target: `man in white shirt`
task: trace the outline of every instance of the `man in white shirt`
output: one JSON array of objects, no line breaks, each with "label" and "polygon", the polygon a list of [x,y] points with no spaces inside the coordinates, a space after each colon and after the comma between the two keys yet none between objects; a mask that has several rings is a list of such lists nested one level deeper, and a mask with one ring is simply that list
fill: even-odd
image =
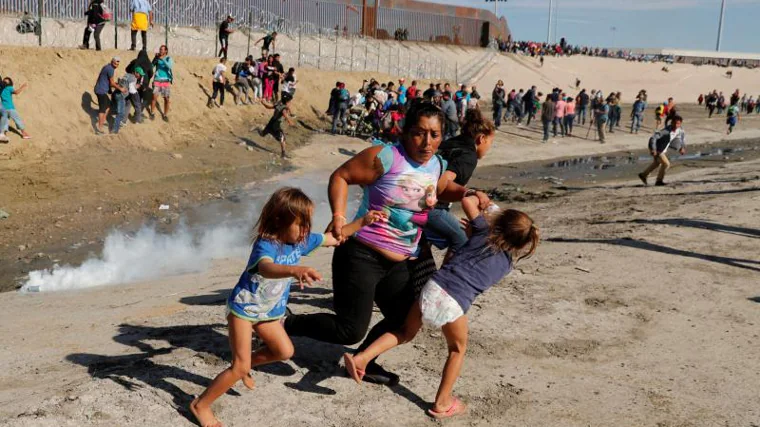
[{"label": "man in white shirt", "polygon": [[219,107],[222,108],[224,103],[225,95],[225,89],[226,75],[227,68],[226,63],[227,59],[223,56],[214,68],[212,72],[213,78],[212,84],[213,88],[213,93],[208,102],[208,107],[211,108],[215,103],[217,94],[220,94],[220,98]]}]

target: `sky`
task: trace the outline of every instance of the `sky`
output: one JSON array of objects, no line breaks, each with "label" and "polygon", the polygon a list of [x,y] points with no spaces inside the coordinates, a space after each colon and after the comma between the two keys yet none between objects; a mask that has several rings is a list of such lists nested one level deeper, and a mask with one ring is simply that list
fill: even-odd
[{"label": "sky", "polygon": [[[721,0],[554,0],[558,39],[563,36],[571,44],[625,48],[676,48],[714,51],[716,47]],[[727,0],[721,47],[723,51],[760,53],[760,39],[757,35],[757,29],[760,24],[760,0]],[[506,0],[498,3],[498,14],[506,17],[514,39],[546,41],[549,9],[549,0]],[[494,3],[483,0],[428,0],[440,3],[482,8],[494,11]]]}]

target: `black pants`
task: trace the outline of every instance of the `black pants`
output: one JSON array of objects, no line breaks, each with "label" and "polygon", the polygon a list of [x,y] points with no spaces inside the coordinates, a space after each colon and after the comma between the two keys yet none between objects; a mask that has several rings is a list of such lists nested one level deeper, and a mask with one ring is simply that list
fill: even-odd
[{"label": "black pants", "polygon": [[526,108],[525,111],[526,117],[527,115],[527,120],[526,125],[530,125],[531,121],[532,118],[535,113],[535,111],[531,108]]},{"label": "black pants", "polygon": [[[95,26],[93,33],[95,41],[97,51],[101,51],[101,44],[100,35],[105,25],[106,24],[101,24]],[[89,44],[91,31],[89,25],[84,29],[83,43],[83,47],[89,49]]]},{"label": "black pants", "polygon": [[[137,36],[137,30],[131,30],[131,50],[135,50],[136,48]],[[147,31],[140,31],[141,35],[142,43],[142,50],[148,51],[147,50]]]},{"label": "black pants", "polygon": [[364,337],[370,323],[374,301],[385,318],[373,327],[359,350],[364,349],[384,333],[396,330],[402,326],[414,301],[414,293],[408,261],[392,262],[363,244],[352,238],[335,250],[332,262],[334,301],[333,300],[335,314],[294,315],[286,317],[285,326],[288,335],[309,337],[320,341],[346,345],[356,344]]},{"label": "black pants", "polygon": [[228,44],[228,40],[229,34],[219,35],[220,46],[221,46],[218,56],[221,57],[227,58]]},{"label": "black pants", "polygon": [[212,101],[215,101],[218,93],[220,94],[220,100],[219,104],[221,107],[224,103],[225,95],[225,87],[224,83],[218,82],[213,82],[213,88]]}]

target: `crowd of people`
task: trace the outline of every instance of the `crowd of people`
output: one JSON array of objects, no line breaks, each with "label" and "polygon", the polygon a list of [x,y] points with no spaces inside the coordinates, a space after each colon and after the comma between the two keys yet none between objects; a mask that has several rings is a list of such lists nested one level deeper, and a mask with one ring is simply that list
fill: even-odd
[{"label": "crowd of people", "polygon": [[696,101],[701,107],[704,103],[705,108],[708,112],[708,119],[717,113],[719,115],[726,113],[727,134],[732,133],[734,128],[738,123],[742,115],[760,114],[760,95],[754,97],[745,93],[741,95],[739,89],[736,89],[727,100],[722,91],[715,90],[706,92],[707,94],[700,94]]},{"label": "crowd of people", "polygon": [[633,57],[630,51],[619,49],[610,49],[606,48],[571,45],[566,42],[565,38],[561,38],[560,43],[551,43],[532,41],[509,41],[497,40],[498,49],[502,52],[509,53],[518,53],[532,57],[555,56],[567,56],[578,55],[602,57],[627,58]]},{"label": "crowd of people", "polygon": [[428,102],[442,109],[446,122],[445,138],[456,135],[465,118],[467,111],[480,108],[478,102],[481,98],[476,86],[461,85],[456,90],[448,83],[431,83],[427,89],[420,88],[416,80],[407,86],[406,78],[400,78],[397,85],[392,81],[383,84],[373,78],[363,82],[362,86],[352,95],[342,82],[337,82],[335,88],[331,91],[328,108],[326,114],[332,117],[332,133],[339,133],[374,137],[390,142],[399,142],[406,113],[415,103]]}]

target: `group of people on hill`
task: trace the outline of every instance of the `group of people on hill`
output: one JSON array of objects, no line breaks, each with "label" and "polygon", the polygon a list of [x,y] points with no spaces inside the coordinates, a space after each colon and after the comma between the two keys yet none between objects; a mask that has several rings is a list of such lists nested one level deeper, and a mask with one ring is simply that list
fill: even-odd
[{"label": "group of people on hill", "polygon": [[[249,105],[260,102],[276,102],[287,94],[292,98],[295,94],[298,81],[295,72],[295,68],[290,67],[286,73],[279,54],[275,53],[256,59],[250,54],[243,62],[236,62],[228,68],[227,58],[223,56],[219,59],[219,63],[212,70],[212,83],[213,93],[209,99],[207,104],[209,108],[216,106],[223,107],[225,99],[225,92],[229,92],[233,95],[236,105]],[[220,99],[217,104],[217,95]]]},{"label": "group of people on hill", "polygon": [[[174,63],[166,46],[162,45],[151,62],[146,51],[141,50],[135,59],[128,64],[123,75],[119,78],[116,74],[122,60],[117,56],[113,57],[110,62],[103,67],[98,75],[94,89],[98,105],[98,118],[95,130],[97,134],[106,134],[105,125],[110,114],[115,116],[110,129],[110,134],[118,134],[121,129],[128,124],[130,106],[135,110],[132,118],[135,123],[143,123],[143,111],[146,110],[153,121],[157,110],[165,122],[169,122],[169,113],[171,102],[171,88],[174,80],[173,73]],[[163,96],[164,102],[162,110],[158,108],[158,98]]]},{"label": "group of people on hill", "polygon": [[[212,403],[240,381],[251,390],[256,385],[250,368],[290,358],[297,350],[289,337],[298,336],[348,346],[363,341],[356,352],[343,355],[347,374],[356,381],[394,386],[401,378],[381,366],[376,357],[394,347],[411,341],[423,323],[440,328],[449,348],[436,398],[427,412],[433,418],[449,418],[466,412],[466,404],[452,392],[462,367],[468,339],[467,314],[474,300],[508,274],[517,262],[534,254],[539,240],[539,229],[526,213],[493,205],[486,194],[465,187],[481,159],[489,152],[496,130],[494,124],[477,108],[468,109],[454,137],[446,139],[448,122],[443,110],[431,101],[444,97],[433,86],[427,96],[402,81],[392,93],[405,95],[395,103],[406,111],[396,143],[377,141],[339,167],[331,176],[328,193],[333,218],[325,234],[313,233],[310,226],[315,204],[299,188],[279,188],[265,204],[253,232],[254,240],[249,261],[226,302],[232,362],[189,407],[201,426],[214,427],[222,425],[212,411]],[[307,287],[323,278],[314,268],[298,266],[300,258],[321,246],[336,246],[332,263],[333,313],[293,314],[287,307],[292,282]],[[348,218],[349,186],[361,186],[366,196],[354,218]],[[451,203],[460,203],[467,218],[467,229],[461,228],[459,219],[450,212]],[[449,250],[441,269],[437,269],[430,245]],[[368,98],[375,98],[383,85],[370,80],[361,87]],[[383,319],[369,329],[374,306],[378,307]],[[258,336],[261,346],[252,347],[252,335]],[[331,109],[338,114],[345,106],[331,104]],[[340,81],[335,88],[340,92],[346,88]]]},{"label": "group of people on hill", "polygon": [[604,57],[626,58],[630,56],[630,53],[621,49],[595,48],[583,46],[571,45],[566,42],[565,38],[561,38],[560,43],[550,43],[531,41],[509,41],[497,40],[497,44],[498,48],[501,52],[517,54],[517,53],[533,57],[556,56],[567,56],[578,55]]}]

